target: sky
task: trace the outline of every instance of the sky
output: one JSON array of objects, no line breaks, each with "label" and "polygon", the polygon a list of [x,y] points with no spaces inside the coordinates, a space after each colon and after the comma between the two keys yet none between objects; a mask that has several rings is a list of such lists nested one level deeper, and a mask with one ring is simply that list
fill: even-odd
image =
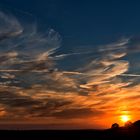
[{"label": "sky", "polygon": [[[5,125],[8,129],[13,123],[15,127],[33,128],[34,124],[36,129],[43,127],[47,129],[70,129],[109,128],[113,123],[124,124],[125,120],[129,120],[133,122],[139,119],[140,113],[140,109],[139,105],[140,99],[140,65],[139,63],[140,59],[139,55],[140,51],[140,16],[139,1],[125,0],[120,0],[116,1],[110,0],[103,1],[99,0],[83,0],[79,1],[71,0],[20,0],[1,0],[0,3],[0,122],[1,126]],[[121,118],[128,118],[124,120]]]}]

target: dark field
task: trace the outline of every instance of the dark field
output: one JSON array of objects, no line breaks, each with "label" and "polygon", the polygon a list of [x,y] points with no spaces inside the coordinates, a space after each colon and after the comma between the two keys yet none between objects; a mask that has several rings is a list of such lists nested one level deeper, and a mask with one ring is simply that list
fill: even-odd
[{"label": "dark field", "polygon": [[0,131],[0,135],[2,139],[13,139],[11,140],[19,139],[17,140],[24,139],[34,139],[45,140],[43,139],[50,140],[69,140],[67,139],[76,140],[96,140],[100,139],[103,140],[110,139],[108,140],[117,139],[119,140],[124,139],[140,139],[140,129],[136,128],[120,128],[116,129],[100,130],[12,130],[2,130]]}]

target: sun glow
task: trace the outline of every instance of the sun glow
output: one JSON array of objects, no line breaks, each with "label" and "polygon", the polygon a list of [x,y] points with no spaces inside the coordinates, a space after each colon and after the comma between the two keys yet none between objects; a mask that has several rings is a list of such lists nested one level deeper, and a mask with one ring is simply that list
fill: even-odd
[{"label": "sun glow", "polygon": [[130,116],[126,115],[121,115],[120,118],[121,121],[125,123],[126,122],[130,120]]}]

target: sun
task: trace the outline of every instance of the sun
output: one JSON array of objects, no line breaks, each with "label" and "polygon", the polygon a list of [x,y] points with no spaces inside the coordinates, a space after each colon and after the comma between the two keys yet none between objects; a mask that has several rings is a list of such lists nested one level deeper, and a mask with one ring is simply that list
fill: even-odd
[{"label": "sun", "polygon": [[126,115],[121,115],[120,118],[121,121],[125,123],[126,122],[130,120],[130,116]]}]

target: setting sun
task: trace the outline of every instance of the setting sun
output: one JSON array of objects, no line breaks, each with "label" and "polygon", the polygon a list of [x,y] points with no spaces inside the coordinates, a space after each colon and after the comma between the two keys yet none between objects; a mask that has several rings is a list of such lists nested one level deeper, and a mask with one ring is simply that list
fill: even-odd
[{"label": "setting sun", "polygon": [[121,115],[123,116],[120,116],[121,121],[125,123],[126,122],[130,120],[130,116],[126,115]]}]

